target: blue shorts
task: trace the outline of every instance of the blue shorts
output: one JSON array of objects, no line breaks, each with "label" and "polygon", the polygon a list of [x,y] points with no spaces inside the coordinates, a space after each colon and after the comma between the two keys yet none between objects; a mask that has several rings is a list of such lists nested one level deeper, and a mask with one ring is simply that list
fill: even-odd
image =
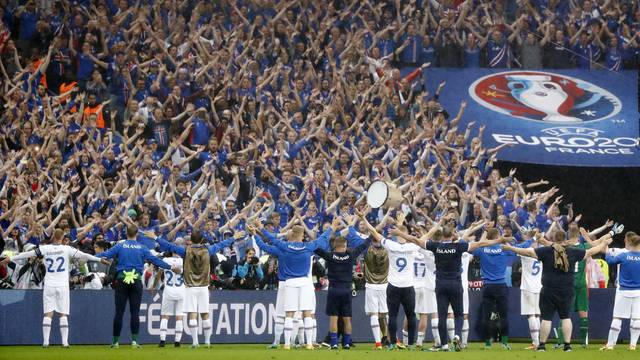
[{"label": "blue shorts", "polygon": [[351,289],[347,288],[329,288],[328,293],[326,307],[326,316],[352,317],[352,296]]}]

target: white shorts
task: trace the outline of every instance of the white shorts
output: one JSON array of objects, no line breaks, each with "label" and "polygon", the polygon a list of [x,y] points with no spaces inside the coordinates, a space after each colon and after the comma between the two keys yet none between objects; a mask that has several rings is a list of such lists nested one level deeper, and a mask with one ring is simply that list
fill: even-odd
[{"label": "white shorts", "polygon": [[310,279],[306,278],[298,278],[287,280],[286,283],[284,295],[284,307],[286,312],[305,311],[310,311],[315,310],[316,301],[313,284]]},{"label": "white shorts", "polygon": [[163,293],[162,303],[161,310],[161,316],[180,316],[184,315],[184,299],[177,299],[167,296]]},{"label": "white shorts", "polygon": [[204,286],[204,287],[185,287],[184,310],[185,313],[209,313],[209,294],[208,287]]},{"label": "white shorts", "polygon": [[535,293],[525,290],[521,290],[521,295],[520,299],[521,307],[521,315],[539,315],[541,314],[539,306],[540,293]]},{"label": "white shorts", "polygon": [[434,290],[430,290],[425,287],[415,288],[415,312],[418,314],[430,314],[437,313],[437,305],[435,292]]},{"label": "white shorts", "polygon": [[51,287],[45,286],[43,292],[43,312],[48,313],[54,311],[61,314],[69,315],[70,302],[69,287]]},{"label": "white shorts", "polygon": [[613,318],[630,319],[640,319],[640,296],[639,291],[627,291],[618,289],[616,293],[613,312]]},{"label": "white shorts", "polygon": [[386,290],[386,283],[384,288],[377,289],[375,288],[365,288],[365,313],[370,314],[381,313],[385,314],[388,313],[387,299]]},{"label": "white shorts", "polygon": [[[468,315],[469,313],[469,291],[468,287],[463,287],[463,314]],[[451,305],[449,305],[448,312],[450,314],[454,313],[453,312]]]},{"label": "white shorts", "polygon": [[275,309],[275,313],[276,317],[285,317],[285,292],[286,282],[284,281],[279,281],[278,286],[276,302]]}]

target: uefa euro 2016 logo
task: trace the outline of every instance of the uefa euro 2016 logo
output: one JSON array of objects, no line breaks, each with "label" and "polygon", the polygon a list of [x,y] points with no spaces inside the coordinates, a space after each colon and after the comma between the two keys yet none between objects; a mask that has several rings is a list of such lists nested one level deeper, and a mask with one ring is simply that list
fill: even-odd
[{"label": "uefa euro 2016 logo", "polygon": [[575,123],[602,120],[613,116],[619,113],[621,109],[621,101],[609,91],[588,82],[570,76],[547,72],[525,71],[508,71],[485,76],[475,81],[469,88],[469,93],[472,98],[481,105],[497,112],[524,119],[552,123]]}]

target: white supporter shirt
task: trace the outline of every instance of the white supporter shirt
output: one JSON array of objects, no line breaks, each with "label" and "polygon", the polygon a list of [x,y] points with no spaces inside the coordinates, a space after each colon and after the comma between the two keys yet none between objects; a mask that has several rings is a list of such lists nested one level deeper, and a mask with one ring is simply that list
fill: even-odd
[{"label": "white supporter shirt", "polygon": [[430,251],[422,249],[416,254],[414,261],[414,288],[425,288],[432,291],[435,290],[435,255]]},{"label": "white supporter shirt", "polygon": [[416,254],[420,247],[412,243],[405,243],[401,244],[387,239],[383,239],[382,244],[384,248],[388,251],[389,261],[388,283],[396,287],[404,288],[414,286],[414,281],[413,275],[414,267],[414,261]]},{"label": "white supporter shirt", "polygon": [[522,275],[520,289],[533,293],[540,293],[542,286],[541,282],[542,272],[542,263],[538,259],[530,258],[532,257],[521,256],[522,271]]},{"label": "white supporter shirt", "polygon": [[473,256],[471,253],[466,252],[461,255],[462,271],[461,277],[462,285],[464,291],[468,290],[469,286],[468,276],[468,272],[469,264]]},{"label": "white supporter shirt", "polygon": [[[185,290],[184,280],[182,274],[178,274],[174,272],[170,269],[163,269],[164,273],[164,295],[173,300],[179,300],[184,298]],[[167,258],[163,258],[163,261],[174,267],[174,266],[182,268],[183,266],[183,259],[175,257],[169,257]]]}]

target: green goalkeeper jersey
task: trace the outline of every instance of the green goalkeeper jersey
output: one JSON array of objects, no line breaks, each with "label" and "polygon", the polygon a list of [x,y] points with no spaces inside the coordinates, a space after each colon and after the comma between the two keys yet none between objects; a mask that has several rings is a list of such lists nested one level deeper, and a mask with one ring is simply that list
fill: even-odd
[{"label": "green goalkeeper jersey", "polygon": [[[586,260],[583,260],[575,263],[575,277],[574,288],[587,288],[586,273],[585,271],[586,267]],[[574,247],[585,250],[586,250],[592,247],[586,242],[582,242]]]}]

